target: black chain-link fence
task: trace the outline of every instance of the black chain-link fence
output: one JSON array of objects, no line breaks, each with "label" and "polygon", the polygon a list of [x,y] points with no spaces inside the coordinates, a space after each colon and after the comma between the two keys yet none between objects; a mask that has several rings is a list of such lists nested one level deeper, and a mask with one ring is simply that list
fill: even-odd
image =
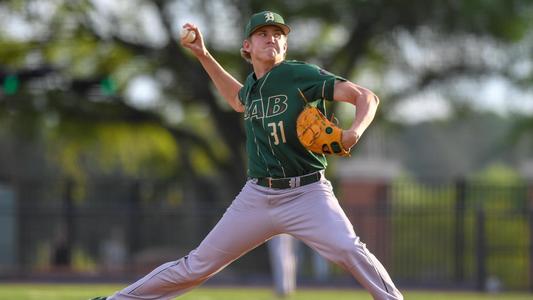
[{"label": "black chain-link fence", "polygon": [[[200,242],[223,214],[228,204],[228,199],[204,199],[176,183],[140,181],[107,181],[76,183],[70,181],[52,182],[22,182],[0,185],[0,278],[11,279],[41,278],[120,279],[129,280],[147,272],[159,264],[185,255]],[[487,289],[533,290],[533,189],[526,185],[490,185],[459,181],[454,183],[429,183],[398,182],[378,185],[383,191],[372,208],[353,206],[346,195],[338,193],[339,198],[360,237],[386,266],[395,281],[404,286]],[[270,280],[267,247],[261,246],[238,260],[217,276],[217,280],[237,283],[241,282]],[[317,274],[317,261],[313,251],[301,244],[299,248],[299,281],[320,284],[354,283],[349,275],[331,264]]]}]

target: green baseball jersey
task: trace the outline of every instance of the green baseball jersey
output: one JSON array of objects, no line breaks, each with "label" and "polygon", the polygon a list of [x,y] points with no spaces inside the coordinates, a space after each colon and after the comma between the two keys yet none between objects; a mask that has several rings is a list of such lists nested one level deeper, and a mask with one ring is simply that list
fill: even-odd
[{"label": "green baseball jersey", "polygon": [[246,147],[248,158],[248,176],[253,178],[262,177],[269,177],[278,178],[299,176],[323,169],[327,166],[326,156],[312,153],[302,146],[298,139],[296,129],[296,120],[306,103],[298,90],[302,91],[309,102],[324,111],[324,100],[333,100],[334,85],[336,80],[346,80],[343,78],[332,74],[314,65],[297,61],[284,61],[273,68],[258,80],[253,73],[248,76],[242,88],[239,92],[239,99],[245,105],[244,122],[246,137]]}]

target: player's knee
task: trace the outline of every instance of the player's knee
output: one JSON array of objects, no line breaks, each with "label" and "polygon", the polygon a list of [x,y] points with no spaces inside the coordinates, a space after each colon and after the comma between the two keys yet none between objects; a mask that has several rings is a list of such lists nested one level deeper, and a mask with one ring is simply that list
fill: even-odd
[{"label": "player's knee", "polygon": [[361,263],[361,260],[366,260],[368,259],[366,254],[367,252],[365,244],[356,239],[357,240],[351,240],[340,243],[337,245],[338,261],[336,262],[348,268]]},{"label": "player's knee", "polygon": [[217,270],[216,269],[207,265],[189,264],[187,270],[187,276],[189,280],[195,281],[210,277],[212,273],[213,273]]},{"label": "player's knee", "polygon": [[184,265],[187,275],[188,279],[194,281],[202,281],[210,277],[215,274],[223,267],[224,263],[217,263],[216,259],[203,258],[192,252],[191,254],[183,258]]}]

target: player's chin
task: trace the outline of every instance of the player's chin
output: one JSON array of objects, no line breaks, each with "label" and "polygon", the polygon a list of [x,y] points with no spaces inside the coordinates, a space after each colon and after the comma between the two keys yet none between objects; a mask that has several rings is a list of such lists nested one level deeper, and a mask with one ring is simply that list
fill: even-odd
[{"label": "player's chin", "polygon": [[275,51],[268,51],[264,53],[263,57],[265,61],[271,61],[275,62],[281,60],[283,56],[277,51],[273,50]]},{"label": "player's chin", "polygon": [[275,63],[276,61],[276,55],[262,55],[259,60],[264,62],[266,63],[270,62]]}]

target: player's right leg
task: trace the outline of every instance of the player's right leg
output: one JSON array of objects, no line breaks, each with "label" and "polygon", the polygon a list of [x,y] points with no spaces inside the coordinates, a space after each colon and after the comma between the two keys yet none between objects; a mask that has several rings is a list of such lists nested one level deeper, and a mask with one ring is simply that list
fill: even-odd
[{"label": "player's right leg", "polygon": [[275,232],[266,208],[267,202],[265,196],[256,189],[250,188],[250,183],[247,183],[241,192],[233,202],[218,223],[196,249],[192,251],[186,256],[176,261],[166,263],[160,266],[144,277],[136,282],[108,298],[110,300],[151,299],[171,299],[186,292],[202,283],[239,257],[269,239]]}]

